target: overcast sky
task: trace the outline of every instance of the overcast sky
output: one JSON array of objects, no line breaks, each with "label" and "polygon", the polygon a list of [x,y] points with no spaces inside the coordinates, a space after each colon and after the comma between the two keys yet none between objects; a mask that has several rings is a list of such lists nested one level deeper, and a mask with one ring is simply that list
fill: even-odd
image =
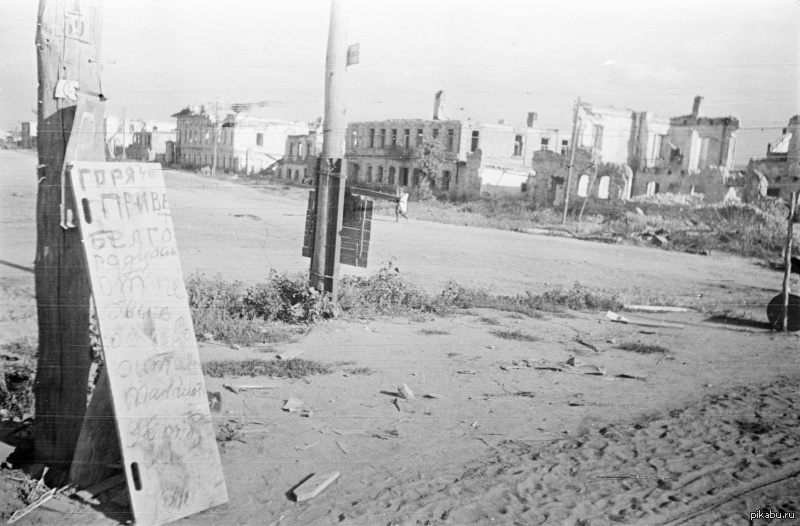
[{"label": "overcast sky", "polygon": [[[668,117],[690,113],[694,95],[704,95],[701,116],[738,116],[741,124],[736,152],[737,165],[762,154],[799,108],[800,0],[673,0],[659,3],[639,0],[497,0],[481,2],[458,0],[349,1],[349,41],[360,43],[361,63],[347,69],[349,119],[431,118],[434,93],[441,88],[446,91],[448,117],[523,125],[528,111],[538,112],[540,125],[570,130],[574,100],[651,112]],[[111,113],[162,121],[189,104],[274,101],[267,114],[280,118],[312,121],[323,114],[324,66],[330,4],[323,0],[104,0],[102,87]],[[18,127],[20,121],[36,120],[36,57],[34,43],[38,1],[32,0],[0,0],[0,130]]]}]

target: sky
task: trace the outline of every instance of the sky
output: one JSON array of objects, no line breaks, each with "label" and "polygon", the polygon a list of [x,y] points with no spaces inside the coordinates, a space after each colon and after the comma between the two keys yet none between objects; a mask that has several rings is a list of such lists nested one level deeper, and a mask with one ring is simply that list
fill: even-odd
[{"label": "sky", "polygon": [[[537,112],[539,126],[569,130],[576,98],[595,104],[650,112],[666,118],[690,113],[695,95],[702,95],[701,117],[736,116],[741,122],[734,159],[737,165],[765,154],[767,142],[775,142],[792,116],[800,113],[800,0],[672,0],[666,3],[637,0],[404,0],[400,2],[348,0],[348,42],[360,44],[360,64],[347,68],[347,118],[352,121],[397,118],[431,118],[435,91],[445,90],[447,117],[523,126],[528,112]],[[324,113],[324,68],[330,8],[329,0],[103,0],[103,92],[108,98],[108,113],[164,122],[187,105],[242,103],[267,100],[271,104],[259,114],[284,119],[312,121]],[[0,131],[18,128],[21,121],[35,120],[37,77],[34,41],[38,6],[37,0],[0,0]]]}]

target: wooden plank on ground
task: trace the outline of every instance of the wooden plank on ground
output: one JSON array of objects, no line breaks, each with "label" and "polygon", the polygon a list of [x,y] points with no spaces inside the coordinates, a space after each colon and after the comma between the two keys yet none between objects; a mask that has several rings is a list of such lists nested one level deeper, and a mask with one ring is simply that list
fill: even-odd
[{"label": "wooden plank on ground", "polygon": [[316,474],[307,480],[301,485],[294,490],[294,494],[298,503],[315,497],[339,477],[340,474],[337,470],[336,472]]},{"label": "wooden plank on ground", "polygon": [[226,502],[228,498],[210,413],[162,172],[158,164],[83,162],[75,161],[70,174],[95,304],[125,473],[133,513],[137,524],[157,525],[173,521]]}]

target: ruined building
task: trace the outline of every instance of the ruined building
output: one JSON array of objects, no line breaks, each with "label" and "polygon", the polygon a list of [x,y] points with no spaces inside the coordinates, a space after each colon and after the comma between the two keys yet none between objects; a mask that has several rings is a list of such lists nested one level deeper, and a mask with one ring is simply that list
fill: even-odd
[{"label": "ruined building", "polygon": [[[347,130],[346,159],[348,178],[356,183],[408,187],[431,184],[444,191],[477,194],[519,194],[527,191],[534,174],[530,161],[532,151],[537,148],[566,150],[569,146],[569,137],[554,130],[544,130],[533,127],[534,114],[529,114],[528,127],[513,127],[500,121],[495,125],[468,120],[446,119],[444,109],[444,94],[440,92],[436,94],[432,119],[398,119],[350,123]],[[420,164],[420,149],[426,141],[438,141],[442,148],[445,160],[439,170],[438,177],[433,181],[425,181]]]},{"label": "ruined building", "polygon": [[260,172],[273,166],[283,158],[287,136],[307,134],[310,126],[306,123],[285,121],[250,116],[242,113],[229,114],[223,118],[207,111],[204,106],[190,106],[172,116],[177,119],[177,139],[175,149],[176,160],[183,165],[195,167],[210,167],[213,162],[215,147],[214,141],[216,137],[217,168],[226,171],[243,172],[248,174]]},{"label": "ruined building", "polygon": [[748,165],[744,192],[746,200],[761,196],[769,196],[780,197],[788,201],[791,193],[800,191],[800,115],[796,115],[790,119],[788,126],[774,146],[768,145],[765,158],[756,160],[751,159]]},{"label": "ruined building", "polygon": [[[613,199],[627,199],[639,195],[653,195],[660,192],[685,193],[702,193],[712,200],[722,199],[726,195],[729,170],[733,167],[733,157],[738,120],[734,117],[699,117],[701,97],[695,97],[692,114],[673,118],[664,118],[647,111],[637,111],[582,103],[577,110],[577,145],[580,153],[574,167],[570,195],[579,198],[589,197],[600,200]],[[562,157],[551,154],[536,153],[533,160],[533,169],[537,172],[534,201],[545,206],[560,205],[564,200],[568,163]]]}]

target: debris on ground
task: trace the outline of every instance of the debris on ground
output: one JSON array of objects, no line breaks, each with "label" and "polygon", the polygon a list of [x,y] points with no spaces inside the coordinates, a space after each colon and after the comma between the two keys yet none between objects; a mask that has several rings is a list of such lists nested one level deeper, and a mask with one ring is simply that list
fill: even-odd
[{"label": "debris on ground", "polygon": [[623,308],[625,310],[634,311],[657,312],[667,312],[684,313],[693,311],[691,309],[683,307],[663,306],[641,305],[624,305]]},{"label": "debris on ground", "polygon": [[303,353],[302,349],[297,348],[295,349],[290,349],[281,353],[276,355],[275,358],[279,360],[288,360],[296,357]]},{"label": "debris on ground", "polygon": [[86,503],[92,505],[97,505],[101,502],[97,501],[97,496],[119,485],[126,483],[126,477],[124,473],[115,475],[96,484],[75,493],[74,496]]},{"label": "debris on ground", "polygon": [[664,228],[655,230],[650,229],[639,233],[632,234],[632,238],[649,242],[658,246],[666,245],[669,242],[668,233]]},{"label": "debris on ground", "polygon": [[297,502],[300,502],[311,499],[315,497],[339,477],[340,473],[337,471],[331,473],[315,474],[298,487],[293,490]]},{"label": "debris on ground", "polygon": [[34,502],[24,508],[14,512],[7,522],[7,524],[13,524],[49,500],[55,495],[57,488],[53,488],[40,497]]},{"label": "debris on ground", "polygon": [[639,318],[631,318],[625,317],[611,311],[608,311],[606,315],[607,318],[614,322],[648,327],[669,328],[681,329],[685,328],[685,325],[678,323],[658,321]]},{"label": "debris on ground", "polygon": [[302,400],[294,398],[290,398],[286,400],[284,405],[282,409],[287,412],[299,412],[300,408],[304,403]]},{"label": "debris on ground", "polygon": [[414,398],[414,395],[410,388],[405,383],[397,387],[397,393],[399,398],[406,400],[410,400]]}]

